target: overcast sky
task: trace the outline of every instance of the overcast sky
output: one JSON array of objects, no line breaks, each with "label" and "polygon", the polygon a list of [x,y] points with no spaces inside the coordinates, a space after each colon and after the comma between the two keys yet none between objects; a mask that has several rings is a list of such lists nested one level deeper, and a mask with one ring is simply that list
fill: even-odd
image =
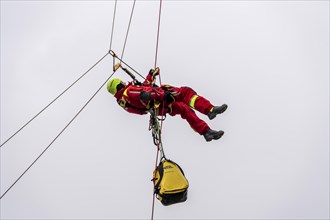
[{"label": "overcast sky", "polygon": [[[175,1],[163,0],[158,58],[157,64],[161,70],[162,82],[178,86],[189,86],[216,105],[229,104],[228,111],[211,121],[203,115],[197,114],[214,129],[226,131],[220,140],[208,143],[179,116],[166,118],[163,127],[163,142],[166,156],[181,165],[190,184],[187,202],[166,207],[156,200],[154,219],[329,219],[329,1]],[[1,200],[1,219],[150,219],[152,202],[152,173],[155,165],[156,151],[148,126],[149,117],[130,114],[121,109],[104,87],[49,149]],[[1,144],[11,135],[107,53],[110,43],[114,1],[1,1]],[[98,66],[14,138],[1,148],[1,196],[56,136],[111,74],[112,58],[108,55]],[[154,65],[159,1],[137,1],[123,59],[144,76]],[[112,49],[120,56],[122,50],[133,1],[118,1]],[[114,75],[128,81],[129,77],[121,70]]]}]

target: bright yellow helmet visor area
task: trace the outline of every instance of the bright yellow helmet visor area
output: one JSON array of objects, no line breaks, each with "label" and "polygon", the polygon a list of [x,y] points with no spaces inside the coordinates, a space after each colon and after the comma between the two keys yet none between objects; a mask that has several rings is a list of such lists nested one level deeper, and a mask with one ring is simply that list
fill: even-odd
[{"label": "bright yellow helmet visor area", "polygon": [[113,95],[115,95],[117,92],[117,86],[121,83],[121,79],[115,78],[113,79],[111,79],[107,84],[107,88],[108,92],[112,94]]}]

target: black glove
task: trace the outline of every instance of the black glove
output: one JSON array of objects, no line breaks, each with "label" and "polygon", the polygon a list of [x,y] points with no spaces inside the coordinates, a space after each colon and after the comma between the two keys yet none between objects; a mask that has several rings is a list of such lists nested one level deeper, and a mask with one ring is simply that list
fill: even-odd
[{"label": "black glove", "polygon": [[142,83],[135,79],[133,81],[134,86],[135,85],[141,86],[142,84]]},{"label": "black glove", "polygon": [[154,77],[158,75],[159,75],[160,71],[161,70],[157,67],[154,69],[150,69],[149,74],[150,75]]},{"label": "black glove", "polygon": [[169,103],[173,103],[175,100],[174,96],[172,95],[171,91],[165,91],[164,93],[164,97],[167,102]]}]

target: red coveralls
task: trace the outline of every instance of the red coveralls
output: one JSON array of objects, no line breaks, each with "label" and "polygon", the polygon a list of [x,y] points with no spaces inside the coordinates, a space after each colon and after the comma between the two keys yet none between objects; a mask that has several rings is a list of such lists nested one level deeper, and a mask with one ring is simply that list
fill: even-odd
[{"label": "red coveralls", "polygon": [[[214,106],[208,100],[203,97],[198,95],[195,91],[188,87],[174,87],[170,86],[154,87],[151,86],[151,82],[153,81],[153,77],[149,74],[146,79],[141,86],[134,85],[130,83],[125,87],[120,90],[115,94],[118,104],[122,107],[127,111],[131,113],[140,114],[147,114],[148,112],[150,101],[144,101],[140,99],[140,94],[142,91],[151,93],[151,99],[158,101],[162,104],[159,106],[159,115],[164,115],[167,113],[172,116],[180,114],[182,118],[187,120],[191,127],[198,133],[202,135],[211,128],[206,123],[198,117],[192,108],[193,108],[202,113],[207,115]],[[170,90],[175,99],[174,103],[168,103],[164,98],[164,90]],[[163,107],[162,103],[164,103],[164,107]]]}]

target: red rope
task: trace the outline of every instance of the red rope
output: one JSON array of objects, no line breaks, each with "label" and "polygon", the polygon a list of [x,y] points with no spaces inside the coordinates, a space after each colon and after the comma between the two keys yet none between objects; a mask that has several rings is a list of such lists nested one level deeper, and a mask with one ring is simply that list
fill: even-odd
[{"label": "red rope", "polygon": [[[158,50],[159,40],[160,26],[161,14],[162,4],[162,0],[160,0],[159,14],[158,21],[158,25],[157,36],[156,45],[155,62],[154,68],[158,67],[157,66]],[[163,120],[161,120],[160,131],[159,137],[159,141],[157,147],[157,153],[156,157],[155,170],[157,169],[159,153],[160,149],[159,147],[161,142],[161,134],[162,130]],[[153,189],[153,194],[152,211],[151,220],[153,220],[154,216],[154,212],[155,198],[155,193]],[[161,79],[160,74],[159,72],[159,83],[161,87],[162,83],[161,85]],[[162,111],[164,112],[164,101],[163,103],[163,107]],[[155,179],[155,174],[154,177]]]},{"label": "red rope", "polygon": [[160,28],[161,14],[162,4],[162,0],[160,0],[159,14],[158,21],[158,26],[157,35],[156,48],[155,59],[155,63],[154,67],[156,68],[157,66],[158,50],[159,38]]},{"label": "red rope", "polygon": [[[153,220],[154,215],[154,211],[155,197],[155,192],[153,189],[153,194],[152,209],[151,220]],[[158,142],[157,148],[157,152],[155,166],[155,171],[157,168],[158,163],[159,151],[159,144]],[[154,182],[156,177],[154,173],[153,180]]]}]

